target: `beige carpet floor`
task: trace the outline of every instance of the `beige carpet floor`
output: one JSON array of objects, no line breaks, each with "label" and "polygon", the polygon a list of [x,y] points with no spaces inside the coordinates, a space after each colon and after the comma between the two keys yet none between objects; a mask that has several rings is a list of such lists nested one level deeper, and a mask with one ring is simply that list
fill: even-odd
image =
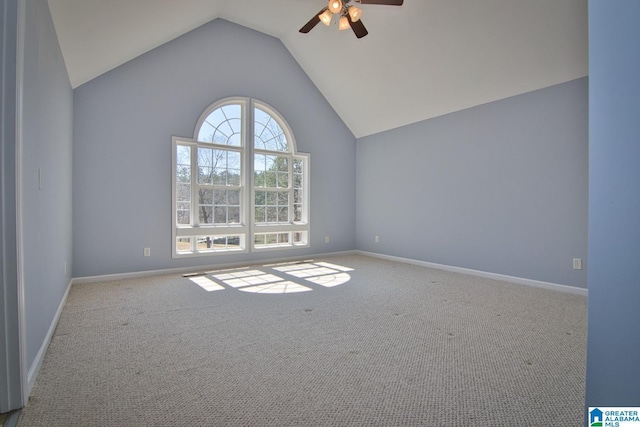
[{"label": "beige carpet floor", "polygon": [[174,275],[76,285],[72,289],[28,403],[21,415],[18,426],[503,426],[507,427],[547,425],[578,426],[583,424],[586,332],[586,297],[353,255],[289,264],[258,266],[188,278]]}]

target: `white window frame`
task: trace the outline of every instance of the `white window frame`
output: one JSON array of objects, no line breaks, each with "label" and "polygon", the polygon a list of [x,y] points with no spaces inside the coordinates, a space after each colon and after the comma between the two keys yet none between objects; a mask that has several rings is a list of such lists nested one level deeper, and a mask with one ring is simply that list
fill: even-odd
[{"label": "white window frame", "polygon": [[[178,258],[267,251],[310,247],[310,184],[309,153],[298,153],[295,139],[289,125],[279,112],[264,102],[255,99],[242,97],[233,97],[220,100],[212,104],[202,113],[195,126],[193,138],[172,137],[172,258]],[[197,147],[241,152],[240,205],[240,224],[199,224],[197,169]],[[255,224],[255,191],[254,154],[268,154],[288,158],[288,187],[289,223]],[[210,142],[198,142],[198,136],[201,126],[211,113],[226,105],[240,105],[242,109],[242,136],[240,146],[218,144]],[[191,147],[191,167],[190,180],[191,192],[190,225],[177,225],[177,147],[181,145]],[[254,135],[254,108],[262,110],[276,120],[284,133],[288,145],[289,151],[274,151],[255,148]],[[302,196],[302,220],[294,223],[294,182],[293,159],[299,159],[303,163]],[[198,235],[202,238],[207,237],[239,236],[240,247],[226,248],[214,247],[209,250],[197,250]],[[261,233],[289,233],[288,243],[256,244],[255,235]],[[177,241],[181,237],[191,237],[191,250],[179,251]],[[293,237],[295,233],[302,233],[302,241],[295,243]]]}]

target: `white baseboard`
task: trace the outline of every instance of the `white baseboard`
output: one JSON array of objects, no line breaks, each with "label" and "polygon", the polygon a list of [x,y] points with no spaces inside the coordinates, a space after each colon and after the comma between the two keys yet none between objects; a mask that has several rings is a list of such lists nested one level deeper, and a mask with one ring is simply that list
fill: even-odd
[{"label": "white baseboard", "polygon": [[27,391],[26,396],[29,396],[34,385],[37,376],[40,369],[46,353],[51,341],[56,328],[65,305],[72,285],[73,280],[71,280],[67,286],[66,290],[48,330],[44,340],[28,372],[27,381]]},{"label": "white baseboard", "polygon": [[357,254],[382,259],[475,276],[541,288],[584,296],[588,295],[588,289],[535,280],[488,272],[399,257],[358,250],[345,251],[294,257],[278,258],[203,266],[156,270],[75,278],[70,281],[45,338],[28,372],[28,385],[27,396],[29,395],[41,366],[66,302],[72,285],[97,282],[101,281],[118,280],[166,274],[179,274],[199,272],[224,268],[230,268],[252,264],[267,264],[286,261],[305,260],[321,257]]},{"label": "white baseboard", "polygon": [[506,275],[459,267],[376,253],[358,250],[343,251],[294,257],[274,258],[212,265],[142,271],[130,273],[122,273],[105,275],[80,277],[72,279],[72,285],[115,280],[120,280],[168,274],[184,274],[259,264],[266,264],[289,261],[304,260],[321,257],[358,254],[383,259],[448,271],[530,286],[579,295],[588,296],[588,289],[582,288]]},{"label": "white baseboard", "polygon": [[529,279],[506,275],[452,266],[405,258],[363,251],[356,251],[356,253],[367,256],[393,261],[422,266],[442,270],[486,278],[513,283],[558,291],[577,295],[588,296],[588,289],[582,288]]},{"label": "white baseboard", "polygon": [[243,267],[248,265],[267,264],[290,261],[305,260],[321,257],[347,255],[359,253],[353,249],[352,251],[346,251],[316,254],[293,257],[274,258],[259,260],[244,261],[238,262],[178,268],[151,270],[128,273],[122,273],[94,276],[88,276],[76,278],[72,280],[73,285],[100,282],[105,281],[120,280],[161,275],[170,274],[184,274],[239,267]]}]

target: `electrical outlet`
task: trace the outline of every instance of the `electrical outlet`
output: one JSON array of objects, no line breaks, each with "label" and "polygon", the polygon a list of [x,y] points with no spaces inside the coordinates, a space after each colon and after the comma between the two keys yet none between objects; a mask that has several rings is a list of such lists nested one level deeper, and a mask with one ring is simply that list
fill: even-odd
[{"label": "electrical outlet", "polygon": [[573,258],[573,269],[578,270],[582,270],[582,259],[580,258]]},{"label": "electrical outlet", "polygon": [[149,257],[150,255],[150,248],[144,248],[144,255],[145,257]]},{"label": "electrical outlet", "polygon": [[328,236],[325,236],[325,242],[327,245],[330,241],[330,236],[326,235]]},{"label": "electrical outlet", "polygon": [[375,238],[374,239],[375,243],[379,243],[380,242],[380,238],[379,235],[375,235]]}]

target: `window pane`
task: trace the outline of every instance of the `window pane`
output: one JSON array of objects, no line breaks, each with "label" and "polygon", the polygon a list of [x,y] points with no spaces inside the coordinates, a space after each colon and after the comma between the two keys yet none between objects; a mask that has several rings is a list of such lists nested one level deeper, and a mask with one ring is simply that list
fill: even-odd
[{"label": "window pane", "polygon": [[279,207],[278,210],[278,221],[281,222],[288,222],[288,207]]},{"label": "window pane", "polygon": [[198,137],[198,141],[205,142],[212,142],[213,140],[213,134],[215,131],[215,127],[213,126],[209,123],[205,121],[202,125],[199,131]]},{"label": "window pane", "polygon": [[197,152],[198,178],[198,184],[212,184],[213,164],[213,150],[206,148],[198,147]]},{"label": "window pane", "polygon": [[242,146],[241,133],[239,132],[231,135],[227,141],[227,145],[234,146]]},{"label": "window pane", "polygon": [[177,211],[177,224],[182,225],[189,225],[190,223],[190,209],[188,208],[183,210],[179,209]]},{"label": "window pane", "polygon": [[198,183],[201,184],[213,184],[213,169],[208,167],[199,167],[198,170]]},{"label": "window pane", "polygon": [[289,184],[289,174],[288,169],[289,157],[258,154],[254,156],[254,182],[257,187],[278,188],[288,188]]},{"label": "window pane", "polygon": [[254,173],[254,183],[255,187],[264,187],[265,185],[265,175],[264,171],[260,171],[256,170]]},{"label": "window pane", "polygon": [[189,237],[180,237],[176,239],[176,248],[177,252],[191,252],[192,249],[191,244],[191,238]]},{"label": "window pane", "polygon": [[213,245],[213,239],[210,237],[198,237],[197,240],[197,244],[196,246],[198,251],[202,251],[204,250],[211,249]]},{"label": "window pane", "polygon": [[185,165],[189,166],[191,162],[191,147],[182,145],[176,145],[176,165]]},{"label": "window pane", "polygon": [[191,185],[189,184],[177,184],[176,187],[176,200],[179,201],[185,201],[187,202],[191,200]]},{"label": "window pane", "polygon": [[175,144],[176,153],[175,178],[176,182],[175,186],[176,218],[176,225],[189,225],[191,222],[191,161],[191,147],[183,145]]},{"label": "window pane", "polygon": [[276,172],[272,171],[267,171],[265,174],[265,187],[272,188],[276,188],[277,184],[277,177]]},{"label": "window pane", "polygon": [[239,186],[241,181],[240,177],[241,173],[241,157],[239,152],[220,149],[211,149],[202,147],[198,147],[198,158],[199,184],[206,184],[222,186],[230,185]]},{"label": "window pane", "polygon": [[176,172],[176,182],[190,183],[191,175],[191,169],[190,165],[177,165]]},{"label": "window pane", "polygon": [[199,210],[199,223],[202,224],[209,224],[213,223],[213,208],[210,206],[201,206]]},{"label": "window pane", "polygon": [[257,171],[265,171],[267,167],[267,156],[263,154],[255,154],[254,157],[254,169]]},{"label": "window pane", "polygon": [[307,237],[308,233],[305,231],[301,232],[295,232],[293,236],[293,244],[300,245],[301,245],[307,244]]},{"label": "window pane", "polygon": [[240,179],[241,167],[241,156],[239,152],[229,151],[227,154],[226,169],[227,185],[239,186],[241,181]]},{"label": "window pane", "polygon": [[226,185],[228,172],[227,171],[227,158],[228,152],[223,150],[214,150],[213,153],[213,183],[216,185]]},{"label": "window pane", "polygon": [[273,223],[277,222],[277,208],[275,207],[267,207],[266,210],[266,222],[273,222]]},{"label": "window pane", "polygon": [[258,223],[264,223],[266,220],[266,216],[265,218],[266,213],[266,209],[263,207],[256,207],[255,210],[255,222]]},{"label": "window pane", "polygon": [[240,186],[241,181],[240,170],[241,169],[229,169],[228,172],[228,185],[233,186]]},{"label": "window pane", "polygon": [[227,191],[225,190],[215,190],[214,193],[214,204],[217,205],[226,205],[227,203]]},{"label": "window pane", "polygon": [[212,252],[243,249],[244,235],[212,235],[210,236],[198,236],[196,239],[196,250],[199,252]]},{"label": "window pane", "polygon": [[278,192],[268,191],[270,192],[265,192],[266,196],[266,204],[269,205],[275,206],[276,205],[277,197]]},{"label": "window pane", "polygon": [[197,152],[197,160],[198,166],[207,167],[213,167],[213,149],[208,148],[198,147]]},{"label": "window pane", "polygon": [[288,188],[289,184],[289,179],[288,181],[289,176],[288,173],[278,173],[278,178],[277,187],[280,188]]},{"label": "window pane", "polygon": [[231,249],[240,249],[241,245],[240,240],[240,236],[227,236],[227,247]]},{"label": "window pane", "polygon": [[189,211],[191,206],[190,202],[177,202],[177,209],[180,211]]},{"label": "window pane", "polygon": [[213,203],[213,190],[209,189],[199,189],[198,191],[199,203],[201,205],[212,205]]},{"label": "window pane", "polygon": [[302,160],[298,158],[295,158],[293,162],[293,172],[296,173],[302,173],[303,164]]},{"label": "window pane", "polygon": [[254,140],[254,145],[256,148],[276,151],[289,151],[288,143],[281,127],[274,117],[259,108],[254,108],[254,129],[255,133]]},{"label": "window pane", "polygon": [[241,145],[242,120],[241,115],[241,104],[230,104],[219,108],[210,113],[204,121],[198,132],[198,141],[205,142],[212,142],[218,144],[237,146]]},{"label": "window pane", "polygon": [[213,178],[211,183],[215,185],[226,185],[226,171],[219,169],[215,169],[213,173]]},{"label": "window pane", "polygon": [[[292,246],[292,233],[288,232],[282,232],[278,233],[258,233],[254,235],[254,243],[257,248],[264,247],[271,247],[275,246],[282,247]],[[306,243],[306,232],[297,233],[297,244],[301,244]]]},{"label": "window pane", "polygon": [[240,222],[240,208],[238,207],[229,207],[228,210],[228,223],[231,224],[239,224]]},{"label": "window pane", "polygon": [[233,151],[228,151],[227,154],[227,168],[231,169],[235,169],[239,170],[241,165],[241,156],[239,152]]},{"label": "window pane", "polygon": [[229,140],[231,135],[222,131],[220,128],[216,128],[213,134],[212,142],[218,144],[222,144],[226,145]]},{"label": "window pane", "polygon": [[238,190],[228,190],[228,204],[231,205],[235,205],[239,206],[240,204],[240,191]]},{"label": "window pane", "polygon": [[223,224],[227,223],[227,210],[226,206],[216,206],[214,209],[214,223],[219,224]]},{"label": "window pane", "polygon": [[271,155],[265,155],[265,164],[266,170],[272,171],[276,171],[277,169],[277,156]]}]

